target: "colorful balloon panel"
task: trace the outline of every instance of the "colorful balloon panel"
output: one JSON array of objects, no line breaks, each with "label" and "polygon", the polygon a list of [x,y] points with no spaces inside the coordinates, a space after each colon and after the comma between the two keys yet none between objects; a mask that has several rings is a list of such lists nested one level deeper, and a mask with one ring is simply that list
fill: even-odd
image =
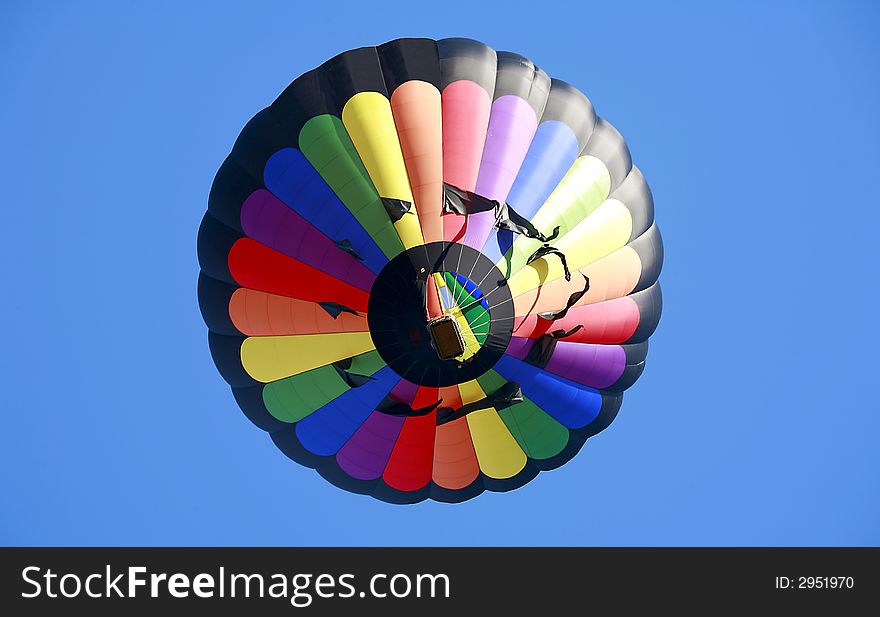
[{"label": "colorful balloon panel", "polygon": [[[265,164],[264,180],[267,191],[310,223],[329,239],[336,236],[348,239],[353,249],[362,259],[362,263],[374,273],[378,273],[388,260],[402,250],[398,239],[387,246],[380,245],[375,235],[370,235],[369,231],[347,207],[301,151],[293,148],[285,148],[274,153]],[[388,223],[380,219],[379,230],[384,229]]]},{"label": "colorful balloon panel", "polygon": [[208,328],[211,355],[242,410],[286,455],[344,489],[394,503],[468,500],[485,491],[507,492],[570,460],[590,437],[605,429],[619,412],[623,394],[644,372],[649,339],[659,322],[663,302],[658,281],[664,254],[649,187],[618,131],[597,114],[588,98],[573,85],[551,77],[527,58],[468,39],[399,39],[379,46],[350,50],[299,77],[245,126],[217,174],[198,236],[200,308]]}]

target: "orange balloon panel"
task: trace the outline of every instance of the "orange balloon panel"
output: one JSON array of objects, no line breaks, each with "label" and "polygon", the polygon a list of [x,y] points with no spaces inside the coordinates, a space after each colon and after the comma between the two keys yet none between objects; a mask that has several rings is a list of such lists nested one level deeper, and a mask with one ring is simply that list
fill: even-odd
[{"label": "orange balloon panel", "polygon": [[632,292],[639,280],[642,269],[641,261],[635,250],[625,247],[573,273],[570,281],[560,278],[544,284],[536,289],[530,290],[514,298],[515,312],[517,316],[525,316],[563,308],[571,294],[582,291],[584,284],[583,275],[588,277],[590,285],[588,291],[574,306],[580,306],[622,297]]},{"label": "orange balloon panel", "polygon": [[444,238],[441,219],[443,191],[442,182],[443,171],[441,125],[441,104],[440,93],[434,85],[414,79],[398,87],[391,96],[391,107],[422,232],[425,242],[439,241]]},{"label": "orange balloon panel", "polygon": [[248,336],[269,336],[348,332],[365,332],[369,330],[368,323],[365,315],[342,312],[335,318],[317,303],[277,295],[251,289],[239,288],[232,295],[229,305],[229,315],[236,328],[242,333]]}]

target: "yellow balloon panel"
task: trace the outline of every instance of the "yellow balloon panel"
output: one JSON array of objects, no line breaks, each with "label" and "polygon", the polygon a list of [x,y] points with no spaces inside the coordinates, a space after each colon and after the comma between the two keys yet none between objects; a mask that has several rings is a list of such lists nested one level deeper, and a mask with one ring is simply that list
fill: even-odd
[{"label": "yellow balloon panel", "polygon": [[[382,197],[401,200],[413,204],[413,198],[389,100],[382,94],[375,92],[360,92],[347,101],[342,112],[342,121],[378,193]],[[405,247],[410,248],[424,243],[417,215],[414,209],[393,223]]]},{"label": "yellow balloon panel", "polygon": [[[611,177],[605,164],[599,159],[589,154],[578,158],[554,190],[531,219],[536,228],[549,235],[556,226],[560,227],[560,238],[573,229],[592,212],[608,197],[611,186]],[[525,259],[542,244],[539,240],[519,235],[514,241],[510,267],[515,272],[525,264]]]},{"label": "yellow balloon panel", "polygon": [[[524,468],[527,461],[527,457],[494,408],[488,408],[470,413],[466,417],[481,471],[487,476],[496,479],[504,479],[512,477]],[[486,396],[476,380],[458,384],[463,404],[478,401]]]},{"label": "yellow balloon panel", "polygon": [[346,333],[320,334],[309,335],[252,337],[244,340],[241,349],[242,366],[251,377],[259,382],[266,383],[294,375],[373,350],[374,345],[369,331]]},{"label": "yellow balloon panel", "polygon": [[[601,258],[626,245],[631,236],[633,225],[632,217],[627,207],[617,199],[608,199],[566,235],[554,244],[566,256],[569,269],[573,272]],[[518,270],[509,280],[509,285],[512,295],[516,296],[564,276],[564,270],[560,259],[549,254]]]}]

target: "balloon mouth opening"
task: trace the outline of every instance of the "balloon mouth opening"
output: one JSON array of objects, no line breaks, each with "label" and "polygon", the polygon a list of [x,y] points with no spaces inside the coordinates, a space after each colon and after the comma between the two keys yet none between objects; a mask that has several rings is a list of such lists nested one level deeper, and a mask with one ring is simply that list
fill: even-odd
[{"label": "balloon mouth opening", "polygon": [[465,344],[461,329],[457,322],[452,316],[446,315],[429,320],[428,324],[428,329],[431,335],[431,342],[439,358],[443,360],[452,360],[462,355],[465,350]]},{"label": "balloon mouth opening", "polygon": [[[434,242],[415,247],[397,255],[385,265],[371,287],[367,313],[370,334],[376,350],[389,367],[402,377],[415,384],[428,387],[446,387],[475,379],[490,370],[505,351],[511,338],[514,319],[510,290],[505,285],[484,292],[480,289],[482,282],[502,280],[503,276],[491,261],[480,252],[466,245],[446,242]],[[437,288],[430,299],[428,289],[436,283]]]}]

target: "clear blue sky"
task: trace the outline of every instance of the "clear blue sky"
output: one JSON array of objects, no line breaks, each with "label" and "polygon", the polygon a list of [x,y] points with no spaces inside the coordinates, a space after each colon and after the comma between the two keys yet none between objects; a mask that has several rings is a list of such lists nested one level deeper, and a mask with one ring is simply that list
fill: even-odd
[{"label": "clear blue sky", "polygon": [[[2,196],[2,424],[0,431],[0,544],[198,545],[841,545],[880,544],[880,406],[877,402],[877,179],[880,167],[880,10],[869,2],[682,3],[598,2],[473,2],[3,3],[0,9],[0,189]],[[394,506],[344,492],[286,458],[243,416],[212,363],[196,298],[196,233],[213,177],[244,123],[297,76],[338,52],[403,36],[467,36],[525,56],[586,92],[600,113],[620,129],[653,189],[668,255],[662,277],[666,308],[642,379],[628,394],[616,422],[566,465],[509,494],[487,494],[461,505]]]}]

